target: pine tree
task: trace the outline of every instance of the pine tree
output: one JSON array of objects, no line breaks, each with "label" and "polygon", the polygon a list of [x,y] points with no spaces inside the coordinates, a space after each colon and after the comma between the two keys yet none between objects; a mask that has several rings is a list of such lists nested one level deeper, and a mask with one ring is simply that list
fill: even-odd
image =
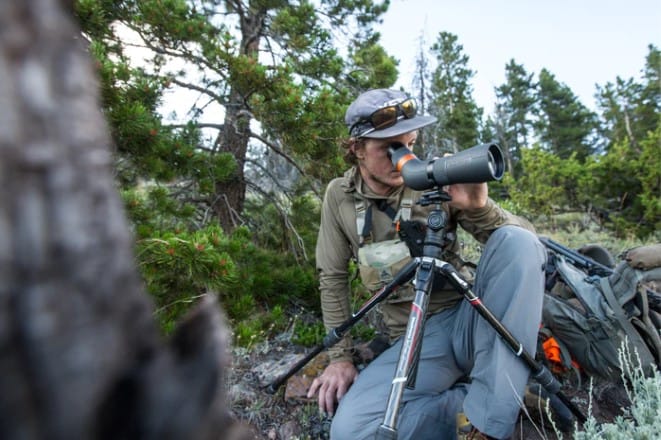
[{"label": "pine tree", "polygon": [[459,44],[457,36],[447,32],[441,32],[432,46],[430,51],[436,56],[437,65],[432,74],[431,89],[433,99],[430,105],[430,110],[439,120],[436,131],[436,138],[439,146],[447,151],[455,152],[475,145],[479,138],[479,128],[482,115],[482,109],[478,107],[472,96],[472,88],[470,81],[475,74],[468,66],[469,57],[463,51],[463,46]]},{"label": "pine tree", "polygon": [[498,142],[503,150],[508,162],[508,167],[515,177],[521,174],[521,170],[519,166],[521,158],[521,149],[527,146],[532,133],[532,117],[536,100],[535,85],[532,74],[527,73],[523,65],[517,64],[513,58],[505,67],[506,82],[496,89],[496,95],[497,99],[493,125]]},{"label": "pine tree", "polygon": [[[411,89],[417,101],[419,109],[419,113],[425,114],[429,112],[431,96],[430,91],[430,76],[431,78],[430,66],[425,39],[422,33],[418,41],[418,50],[415,61],[415,72],[412,80]],[[432,130],[421,130],[416,141],[414,148],[414,152],[422,157],[431,157],[437,154],[436,147],[437,143]]]},{"label": "pine tree", "polygon": [[[156,0],[107,2],[99,0],[78,0],[74,7],[102,80],[102,108],[108,119],[116,149],[117,177],[136,236],[140,267],[148,288],[158,303],[157,313],[167,331],[197,297],[209,288],[219,293],[228,313],[247,340],[269,327],[269,322],[260,318],[259,311],[287,302],[290,294],[314,304],[317,299],[313,262],[308,259],[314,243],[318,203],[310,199],[321,195],[324,183],[345,167],[336,140],[347,135],[343,119],[347,102],[366,87],[391,86],[397,76],[396,61],[385,53],[369,25],[386,10],[387,3],[336,1],[314,7],[307,3],[283,1],[265,2]],[[164,99],[183,90],[198,96],[191,108],[177,107],[174,124],[160,114]],[[249,318],[251,328],[243,326],[242,320]],[[350,46],[345,56],[342,46]]]},{"label": "pine tree", "polygon": [[[129,40],[126,33],[107,32],[101,41],[92,33],[93,42],[120,51],[128,44],[140,47],[145,60],[139,69],[153,97],[142,120],[153,114],[165,88],[187,90],[199,96],[191,110],[178,117],[188,117],[189,123],[175,127],[194,142],[194,151],[184,150],[185,155],[202,152],[212,167],[194,168],[211,176],[211,187],[204,186],[205,194],[198,194],[227,233],[246,221],[242,216],[247,187],[260,188],[246,179],[246,170],[260,164],[259,157],[266,151],[283,158],[296,168],[301,175],[324,180],[336,175],[342,162],[335,147],[336,139],[344,134],[343,111],[356,88],[361,89],[378,77],[383,85],[396,79],[396,62],[378,47],[378,39],[369,26],[387,9],[387,2],[341,0],[317,5],[280,0],[267,2],[156,0],[108,2],[82,0],[77,3],[80,18],[93,24],[98,22],[131,31]],[[341,55],[334,33],[343,33],[345,40],[340,43],[356,48],[347,58]],[[131,139],[122,138],[124,147],[131,155],[145,151]],[[201,124],[200,119],[206,109],[214,109],[216,121]],[[151,148],[165,155],[174,154],[172,149],[165,145]],[[154,137],[169,127],[155,126],[146,133]],[[350,72],[367,72],[358,82]],[[122,127],[135,117],[117,120]],[[120,78],[122,84],[133,82],[133,78]],[[124,58],[132,69],[136,67],[124,53]]]},{"label": "pine tree", "polygon": [[661,165],[659,152],[661,125],[659,115],[661,108],[661,86],[660,82],[661,55],[658,49],[650,45],[642,77],[638,80],[633,78],[625,79],[617,77],[614,83],[608,83],[602,87],[598,87],[598,101],[601,112],[601,122],[602,132],[607,140],[606,154],[599,158],[595,172],[600,177],[592,189],[594,203],[601,208],[609,210],[619,232],[623,234],[632,231],[641,236],[652,233],[659,228],[659,214],[661,210],[661,180],[659,176]]},{"label": "pine tree", "polygon": [[606,149],[608,150],[617,142],[628,142],[636,150],[640,150],[640,141],[646,137],[648,133],[654,131],[659,123],[659,114],[661,110],[661,52],[654,46],[650,44],[642,80],[637,80],[633,78],[625,79],[617,77],[614,83],[610,82],[603,86],[597,86],[597,99],[599,108],[601,112],[601,123],[603,135],[607,141]]},{"label": "pine tree", "polygon": [[538,118],[535,127],[543,146],[548,150],[562,158],[568,158],[574,153],[578,159],[584,159],[594,151],[593,140],[597,126],[595,115],[581,103],[568,86],[556,80],[555,76],[546,69],[542,69],[539,75],[537,98],[538,107],[536,111]]}]

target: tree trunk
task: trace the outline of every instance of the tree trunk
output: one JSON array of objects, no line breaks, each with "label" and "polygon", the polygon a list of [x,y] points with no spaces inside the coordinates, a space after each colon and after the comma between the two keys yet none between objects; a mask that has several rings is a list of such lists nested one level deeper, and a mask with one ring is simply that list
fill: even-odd
[{"label": "tree trunk", "polygon": [[133,243],[112,178],[109,136],[97,102],[97,85],[80,34],[68,14],[57,0],[5,0],[0,3],[0,175],[0,391],[0,439],[11,439],[224,438],[222,427],[228,420],[223,404],[223,364],[227,363],[227,333],[214,300],[204,301],[167,344],[161,341],[152,314],[152,305],[142,288],[132,252]]},{"label": "tree trunk", "polygon": [[234,88],[230,94],[230,105],[226,106],[226,111],[220,151],[231,153],[237,162],[236,176],[230,181],[216,184],[216,199],[213,208],[224,231],[229,233],[242,223],[242,215],[245,199],[246,183],[244,173],[249,136],[250,117],[245,109],[244,97]]},{"label": "tree trunk", "polygon": [[[216,200],[212,206],[221,226],[228,233],[234,230],[242,221],[241,217],[245,200],[246,184],[244,170],[250,134],[250,124],[252,117],[246,102],[253,90],[241,90],[236,84],[231,87],[228,105],[225,106],[225,112],[224,129],[219,151],[232,153],[237,163],[237,174],[232,181],[216,185]],[[230,1],[231,7],[239,13],[242,38],[241,45],[241,54],[258,61],[260,39],[265,17],[265,11],[243,6],[242,2]]]}]

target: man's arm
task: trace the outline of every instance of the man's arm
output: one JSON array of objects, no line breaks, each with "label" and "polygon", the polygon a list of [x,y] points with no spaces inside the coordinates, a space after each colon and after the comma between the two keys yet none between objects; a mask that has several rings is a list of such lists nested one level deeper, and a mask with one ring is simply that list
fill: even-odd
[{"label": "man's arm", "polygon": [[448,186],[446,190],[452,199],[449,205],[463,229],[470,233],[478,241],[485,243],[490,235],[495,229],[507,225],[515,225],[531,231],[535,232],[533,225],[527,220],[511,213],[496,204],[493,200],[488,197],[488,191],[486,182],[476,184],[457,184]]},{"label": "man's arm", "polygon": [[[317,269],[319,273],[322,313],[326,330],[330,331],[350,318],[350,289],[348,265],[352,254],[350,243],[342,229],[339,216],[340,202],[337,196],[340,190],[331,183],[326,193],[322,207],[320,227],[316,250]],[[308,392],[308,398],[318,393],[318,400],[320,411],[333,414],[338,401],[347,391],[359,373],[353,364],[350,351],[351,343],[350,338],[346,337],[328,351],[332,363],[314,380]]]}]

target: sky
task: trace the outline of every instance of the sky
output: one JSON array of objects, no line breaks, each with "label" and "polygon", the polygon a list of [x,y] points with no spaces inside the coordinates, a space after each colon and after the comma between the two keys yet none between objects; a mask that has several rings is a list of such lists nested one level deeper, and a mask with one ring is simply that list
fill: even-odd
[{"label": "sky", "polygon": [[544,67],[560,82],[568,86],[584,105],[595,110],[595,86],[615,81],[617,77],[639,79],[650,43],[661,49],[661,0],[558,0],[552,1],[518,0],[392,0],[382,24],[375,28],[381,35],[381,40],[385,50],[399,60],[400,77],[396,85],[410,92],[416,57],[422,37],[426,43],[424,47],[430,47],[443,30],[455,34],[469,59],[468,67],[476,73],[472,80],[474,100],[487,114],[492,113],[495,99],[494,88],[505,82],[505,65],[513,59],[536,77]]}]

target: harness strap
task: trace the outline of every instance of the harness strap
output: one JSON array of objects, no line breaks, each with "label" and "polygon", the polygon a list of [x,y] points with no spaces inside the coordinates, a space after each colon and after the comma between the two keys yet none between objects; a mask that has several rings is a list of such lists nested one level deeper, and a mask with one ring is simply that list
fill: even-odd
[{"label": "harness strap", "polygon": [[362,247],[364,243],[365,239],[366,212],[366,200],[354,197],[356,220],[357,234],[359,238],[359,246]]},{"label": "harness strap", "polygon": [[407,221],[411,219],[412,215],[412,209],[414,202],[412,196],[412,190],[405,188],[403,197],[398,214],[398,218],[395,219],[395,222],[400,221]]},{"label": "harness strap", "polygon": [[400,221],[407,221],[411,219],[412,209],[414,203],[412,195],[412,189],[405,187],[404,192],[399,211],[396,212],[388,203],[385,199],[372,200],[363,198],[354,197],[356,217],[356,226],[359,239],[359,247],[362,247],[370,236],[372,229],[372,210],[371,210],[373,203],[381,211],[388,215],[395,224]]},{"label": "harness strap", "polygon": [[388,204],[387,200],[383,199],[378,199],[380,200],[375,200],[375,204],[379,210],[385,213],[386,214],[394,221],[397,215],[397,212]]}]

